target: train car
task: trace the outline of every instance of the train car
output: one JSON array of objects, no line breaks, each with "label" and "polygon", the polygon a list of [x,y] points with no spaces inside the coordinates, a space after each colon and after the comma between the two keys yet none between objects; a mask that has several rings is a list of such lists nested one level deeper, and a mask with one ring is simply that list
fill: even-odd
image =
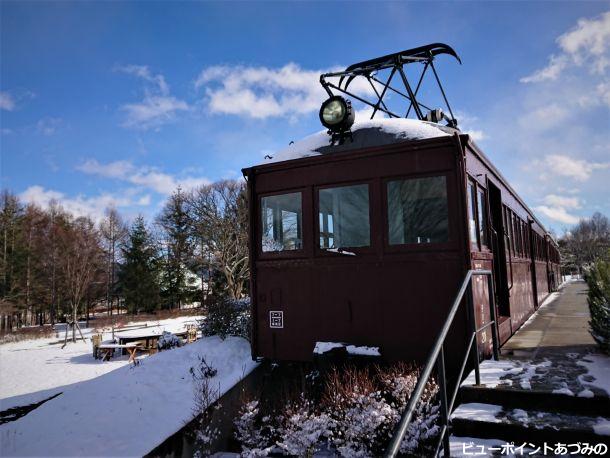
[{"label": "train car", "polygon": [[[330,129],[298,141],[263,163],[243,170],[249,193],[252,336],[252,357],[275,360],[308,361],[314,357],[314,348],[321,342],[378,348],[383,359],[423,362],[442,326],[465,275],[471,269],[493,271],[495,323],[477,335],[481,354],[490,353],[493,326],[502,344],[526,321],[548,294],[556,288],[560,278],[557,246],[531,211],[469,136],[458,131],[456,120],[435,109],[425,115],[412,86],[401,77],[406,89],[400,91],[391,85],[392,75],[371,105],[387,117],[355,122],[350,101],[331,92],[331,88],[347,94],[351,76],[368,77],[383,69],[399,75],[404,65],[415,62],[433,66],[433,59],[440,54],[458,55],[447,45],[433,44],[356,64],[339,73],[324,75],[320,79],[330,96],[320,111],[321,122]],[[474,317],[478,328],[491,321],[489,290],[484,277],[474,276],[472,304],[461,308],[446,344],[447,361],[463,355],[468,343],[469,321]],[[382,99],[391,90],[406,95],[417,119],[397,117]],[[341,118],[342,127],[333,128],[333,118]],[[329,77],[340,77],[340,84],[327,83]]]}]

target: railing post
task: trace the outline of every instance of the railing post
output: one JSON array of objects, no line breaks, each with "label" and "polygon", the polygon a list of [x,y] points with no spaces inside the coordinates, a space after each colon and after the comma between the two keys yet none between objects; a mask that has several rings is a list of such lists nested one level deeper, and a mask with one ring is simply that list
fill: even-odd
[{"label": "railing post", "polygon": [[467,288],[467,299],[468,315],[470,323],[471,331],[475,336],[473,342],[474,350],[473,352],[471,348],[467,350],[472,352],[473,362],[475,374],[475,385],[481,385],[480,379],[479,358],[478,343],[476,329],[476,324],[474,304],[473,295],[472,283],[472,279],[471,279]]},{"label": "railing post", "polygon": [[493,279],[493,275],[489,273],[488,278],[488,291],[489,295],[490,317],[493,323],[491,327],[492,336],[493,354],[494,359],[497,361],[499,360],[499,347],[498,328],[499,324],[497,321],[495,305],[494,286]]},{"label": "railing post", "polygon": [[447,427],[444,431],[442,439],[443,443],[443,456],[447,458],[450,457],[450,446],[448,426],[449,426],[449,417],[447,397],[445,368],[444,351],[444,345],[441,347],[439,356],[437,360],[437,371],[441,401],[441,417],[442,421],[441,430],[442,432],[442,425]]}]

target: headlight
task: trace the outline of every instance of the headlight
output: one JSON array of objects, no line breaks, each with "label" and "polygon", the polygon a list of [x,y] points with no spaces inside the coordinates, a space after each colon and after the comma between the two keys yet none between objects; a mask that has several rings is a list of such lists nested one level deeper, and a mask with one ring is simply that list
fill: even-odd
[{"label": "headlight", "polygon": [[352,103],[340,96],[332,96],[322,104],[319,115],[321,123],[326,127],[334,132],[347,131],[352,125],[354,121],[354,113],[350,104]]}]

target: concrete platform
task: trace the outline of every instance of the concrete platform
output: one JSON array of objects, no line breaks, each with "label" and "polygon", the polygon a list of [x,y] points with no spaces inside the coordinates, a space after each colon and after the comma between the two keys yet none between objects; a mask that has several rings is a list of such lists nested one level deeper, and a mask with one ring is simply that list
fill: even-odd
[{"label": "concrete platform", "polygon": [[508,356],[512,359],[523,359],[534,360],[555,355],[565,355],[569,353],[578,353],[585,354],[595,349],[595,343],[588,330],[589,312],[586,299],[588,289],[585,281],[579,280],[565,284],[558,293],[553,293],[530,320],[512,337],[505,344],[502,348],[502,354]]}]

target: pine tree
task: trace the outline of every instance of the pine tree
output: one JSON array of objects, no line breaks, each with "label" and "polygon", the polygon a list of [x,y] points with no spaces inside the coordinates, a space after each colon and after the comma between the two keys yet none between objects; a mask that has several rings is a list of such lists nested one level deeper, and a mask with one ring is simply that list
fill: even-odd
[{"label": "pine tree", "polygon": [[150,312],[158,308],[160,304],[159,265],[156,248],[145,224],[143,217],[139,216],[134,222],[129,232],[127,241],[121,249],[124,262],[119,273],[119,287],[123,294],[126,305],[130,313],[137,313],[141,311]]},{"label": "pine tree", "polygon": [[158,218],[158,222],[164,233],[164,249],[165,253],[162,283],[163,294],[169,302],[170,308],[179,307],[193,298],[196,289],[188,281],[193,278],[193,274],[189,272],[189,266],[192,262],[193,256],[193,249],[189,224],[190,220],[187,211],[187,204],[186,195],[179,187],[170,197]]},{"label": "pine tree", "polygon": [[588,298],[591,319],[589,323],[591,335],[598,344],[604,353],[610,354],[610,262],[598,261],[594,265],[586,275],[586,279],[589,287]]}]

